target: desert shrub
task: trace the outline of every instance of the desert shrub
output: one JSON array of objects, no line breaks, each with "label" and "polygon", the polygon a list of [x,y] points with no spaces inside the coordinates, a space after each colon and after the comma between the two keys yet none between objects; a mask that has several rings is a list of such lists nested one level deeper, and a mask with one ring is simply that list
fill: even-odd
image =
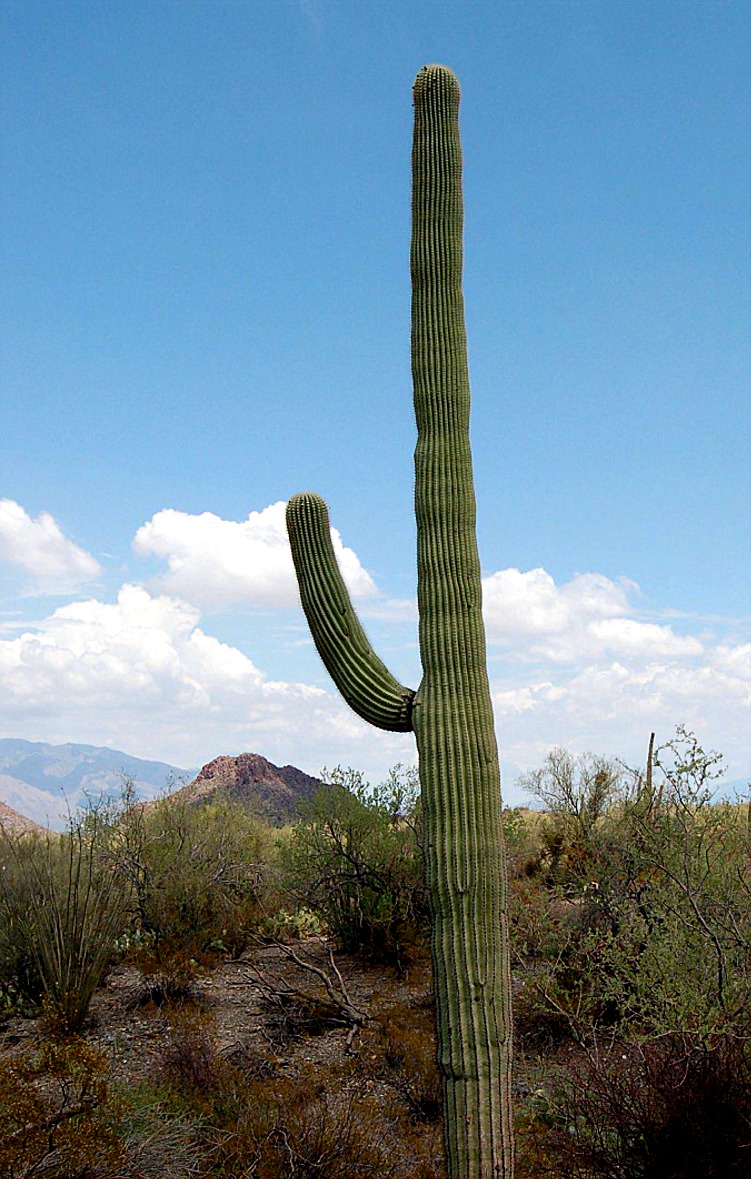
[{"label": "desert shrub", "polygon": [[286,1088],[277,1087],[274,1101],[264,1109],[265,1116],[255,1128],[258,1154],[255,1172],[259,1179],[316,1179],[319,1175],[332,1179],[388,1179],[396,1174],[396,1163],[383,1141],[383,1125],[374,1103],[347,1096],[338,1105],[328,1104],[318,1094],[312,1098],[298,1087]]},{"label": "desert shrub", "polygon": [[505,808],[502,813],[508,875],[510,880],[538,878],[544,867],[544,846],[541,833],[546,825],[546,819],[540,812],[521,807]]},{"label": "desert shrub", "polygon": [[588,886],[598,960],[598,986],[626,1021],[659,1034],[691,1031],[706,1037],[733,1027],[751,1001],[751,864],[747,852],[747,830],[740,807],[713,801],[714,782],[718,774],[719,755],[704,752],[693,734],[679,728],[676,737],[657,750],[650,775],[636,775],[625,802],[606,819],[600,839],[601,872]]},{"label": "desert shrub", "polygon": [[583,856],[565,865],[565,876],[541,891],[512,889],[517,958],[523,969],[522,1027],[535,1023],[535,1003],[541,1020],[553,1016],[583,1040],[597,1025],[626,1025],[641,1035],[668,1035],[689,1030],[705,1037],[730,1028],[751,999],[751,865],[747,853],[747,832],[739,807],[712,802],[712,786],[718,771],[718,756],[702,750],[694,735],[679,728],[676,737],[657,750],[648,775],[634,773],[621,790],[619,799],[600,815],[581,844]]},{"label": "desert shrub", "polygon": [[443,1102],[443,1086],[437,1062],[434,1026],[434,1011],[432,1003],[421,1008],[394,1002],[380,1008],[375,1017],[379,1045],[386,1067],[385,1078],[402,1099],[411,1118],[419,1122],[437,1122],[441,1118]]},{"label": "desert shrub", "polygon": [[139,949],[133,956],[139,967],[139,981],[129,998],[129,1004],[132,1008],[152,1006],[158,1008],[199,1008],[203,1002],[197,981],[200,969],[199,961],[178,942],[159,942],[155,947]]},{"label": "desert shrub", "polygon": [[287,889],[296,903],[318,914],[341,948],[349,952],[364,952],[378,959],[403,965],[411,944],[429,922],[428,900],[424,881],[420,834],[418,790],[415,774],[396,766],[387,782],[372,790],[356,771],[334,770],[319,793],[309,816],[294,829],[282,850],[282,870]]},{"label": "desert shrub", "polygon": [[245,1095],[252,1103],[251,1110],[243,1109],[232,1134],[219,1138],[214,1158],[215,1174],[230,1177],[239,1173],[252,1175],[258,1179],[371,1179],[395,1179],[398,1165],[384,1142],[384,1125],[375,1102],[345,1093],[338,1102],[327,1102],[311,1076],[308,1084],[278,1081],[255,1082]]},{"label": "desert shrub", "polygon": [[550,1095],[541,1100],[536,1130],[527,1126],[520,1140],[522,1159],[521,1176],[535,1173],[529,1162],[541,1154],[548,1164],[544,1174],[573,1176],[577,1179],[708,1179],[746,1175],[751,1147],[751,1053],[748,1042],[724,1035],[711,1043],[702,1043],[679,1035],[640,1043],[615,1037],[605,1048],[595,1046],[569,1065]]},{"label": "desert shrub", "polygon": [[[256,1179],[366,1179],[395,1175],[394,1165],[383,1145],[384,1122],[376,1103],[342,1085],[335,1065],[327,1071],[310,1069],[297,1079],[280,1076],[272,1060],[256,1056],[229,1059],[218,1052],[208,1020],[190,1020],[180,1016],[172,1020],[172,1037],[160,1063],[159,1080],[188,1116],[197,1117],[210,1174],[217,1177],[252,1176]],[[334,1093],[329,1101],[324,1089],[328,1080]]]},{"label": "desert shrub", "polygon": [[23,1179],[31,1175],[54,1179],[86,1179],[115,1172],[124,1159],[124,1146],[112,1125],[117,1113],[108,1087],[104,1060],[78,1039],[46,1041],[37,1056],[0,1060],[0,1175],[5,1179]]},{"label": "desert shrub", "polygon": [[[28,928],[31,920],[33,892],[24,869],[24,857],[18,853],[16,838],[4,833],[0,837],[0,875],[3,883],[0,892],[0,1015],[9,1016],[17,1013],[31,1015],[40,1007],[44,993],[44,986],[28,936]],[[26,836],[28,842],[36,837]]]},{"label": "desert shrub", "polygon": [[200,1156],[192,1126],[180,1117],[169,1116],[153,1097],[140,1105],[116,1091],[109,1079],[105,1059],[77,1037],[44,1042],[39,1051],[0,1060],[0,1179],[155,1179],[187,1179],[195,1175]]},{"label": "desert shrub", "polygon": [[19,837],[2,836],[5,877],[0,908],[2,915],[1,938],[6,994],[12,989],[31,1003],[43,996],[48,1017],[61,1032],[79,1031],[86,1017],[93,992],[102,979],[127,920],[127,890],[112,868],[107,856],[108,822],[94,809],[85,815],[71,820],[68,831],[59,836]]},{"label": "desert shrub", "polygon": [[320,916],[303,905],[296,905],[292,912],[282,907],[275,912],[268,913],[262,927],[263,932],[278,942],[284,943],[322,936],[324,929]]},{"label": "desert shrub", "polygon": [[250,931],[256,928],[262,916],[263,895],[273,844],[270,831],[239,805],[225,798],[200,807],[176,797],[166,797],[145,808],[134,804],[126,805],[113,832],[111,855],[119,876],[131,886],[133,898],[131,941],[144,960],[155,955],[167,961],[174,950],[198,956],[212,952],[238,955],[245,948]]},{"label": "desert shrub", "polygon": [[267,987],[263,999],[266,1033],[271,1043],[281,1048],[290,1041],[306,1036],[321,1036],[334,1029],[357,1029],[359,1025],[344,1005],[333,1001],[324,995],[316,994],[290,986],[281,988]]},{"label": "desert shrub", "polygon": [[197,1129],[189,1120],[171,1114],[157,1101],[139,1105],[127,1101],[117,1127],[118,1135],[123,1145],[124,1160],[111,1175],[87,1175],[85,1179],[193,1179],[202,1173],[207,1162],[207,1153],[200,1145]]},{"label": "desert shrub", "polygon": [[586,871],[592,857],[595,832],[598,821],[620,796],[622,788],[622,770],[617,763],[590,753],[575,757],[557,746],[549,753],[541,767],[522,776],[517,784],[541,802],[548,816],[539,833],[543,848],[543,861],[549,884],[562,884]]},{"label": "desert shrub", "polygon": [[518,972],[515,1013],[519,1046],[539,1051],[573,1037],[579,1048],[569,1048],[562,1076],[541,1088],[540,1108],[521,1112],[520,1131],[520,1175],[622,1176],[626,1179],[681,1178],[744,1173],[751,1148],[751,1022],[751,865],[746,808],[713,800],[720,758],[703,750],[694,734],[680,727],[674,737],[656,750],[646,773],[623,775],[618,794],[581,839],[582,857],[558,859],[558,872],[516,884],[511,890]]},{"label": "desert shrub", "polygon": [[205,1093],[224,1080],[228,1071],[224,1069],[213,1038],[210,1020],[205,1013],[200,1017],[194,1011],[187,1012],[179,1009],[170,1016],[170,1042],[164,1050],[160,1064],[160,1078],[172,1089],[188,1097],[193,1092]]}]

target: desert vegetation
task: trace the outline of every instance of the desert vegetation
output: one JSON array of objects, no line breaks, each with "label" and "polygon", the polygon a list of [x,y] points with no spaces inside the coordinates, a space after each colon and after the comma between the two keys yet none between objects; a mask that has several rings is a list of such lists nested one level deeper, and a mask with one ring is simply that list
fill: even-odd
[{"label": "desert vegetation", "polygon": [[[441,1083],[436,1062],[420,795],[414,773],[398,767],[374,790],[352,770],[334,770],[300,822],[277,831],[222,794],[198,806],[169,796],[148,807],[138,804],[127,781],[117,804],[88,808],[60,836],[4,834],[0,848],[0,1177],[87,1179],[148,1176],[280,1179],[442,1175]],[[714,800],[721,761],[681,728],[638,772],[611,761],[554,750],[522,783],[541,809],[507,809],[503,814],[508,853],[515,1023],[514,1101],[519,1177],[687,1179],[747,1174],[751,1149],[751,822],[747,803]]]}]

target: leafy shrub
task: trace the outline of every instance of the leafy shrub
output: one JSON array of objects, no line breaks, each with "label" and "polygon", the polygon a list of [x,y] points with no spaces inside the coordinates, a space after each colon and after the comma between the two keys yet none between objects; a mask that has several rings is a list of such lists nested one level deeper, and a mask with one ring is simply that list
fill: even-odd
[{"label": "leafy shrub", "polygon": [[708,1037],[730,1027],[751,1000],[751,866],[746,849],[747,833],[739,807],[712,803],[712,784],[717,774],[718,756],[703,752],[694,735],[680,728],[675,738],[657,750],[649,775],[634,773],[618,799],[590,828],[579,863],[567,862],[564,876],[530,898],[512,887],[518,958],[524,967],[524,983],[528,996],[538,995],[540,1015],[546,1007],[566,1021],[575,1035],[585,1039],[590,1029],[609,1024],[627,1025],[641,1035],[667,1035],[691,1030]]},{"label": "leafy shrub", "polygon": [[522,776],[517,783],[542,803],[549,817],[540,830],[549,884],[566,883],[568,876],[584,873],[593,853],[593,839],[598,821],[621,795],[622,770],[616,763],[590,753],[575,757],[557,746],[548,754],[542,767]]},{"label": "leafy shrub", "polygon": [[[24,857],[18,854],[16,838],[3,834],[0,838],[0,871],[3,887],[0,891],[0,1011],[4,1017],[16,1014],[32,1015],[40,1007],[44,994],[44,986],[28,935],[33,895],[24,868]],[[36,837],[26,836],[29,842]]]},{"label": "leafy shrub", "polygon": [[350,952],[362,951],[377,959],[403,965],[411,943],[428,924],[429,915],[420,842],[418,790],[415,774],[396,766],[387,782],[372,790],[356,771],[335,769],[317,797],[310,816],[293,830],[282,852],[283,881],[298,904],[318,914],[343,950]]},{"label": "leafy shrub", "polygon": [[712,801],[719,757],[702,751],[694,735],[680,728],[676,737],[656,751],[653,771],[646,779],[636,774],[630,795],[604,825],[601,840],[602,869],[596,888],[590,888],[594,929],[599,935],[599,985],[625,1020],[658,1034],[691,1031],[706,1037],[732,1027],[751,1001],[751,861],[747,855],[745,823],[739,807]]},{"label": "leafy shrub", "polygon": [[[746,809],[713,800],[713,789],[720,772],[720,757],[703,750],[693,733],[682,728],[654,753],[646,772],[622,776],[617,792],[586,830],[558,811],[549,830],[563,835],[554,870],[512,882],[511,895],[518,966],[515,1018],[520,1047],[548,1048],[571,1036],[580,1047],[568,1049],[562,1075],[542,1086],[538,1109],[523,1109],[519,1122],[520,1176],[563,1175],[591,1179],[615,1175],[628,1179],[682,1179],[745,1173],[751,1153],[751,867]],[[567,831],[576,829],[580,856],[568,855]],[[543,859],[551,852],[542,827]]]},{"label": "leafy shrub", "polygon": [[521,807],[504,807],[502,817],[508,873],[510,879],[532,879],[539,876],[543,868],[543,846],[540,833],[546,824],[546,819],[540,812]]},{"label": "leafy shrub", "polygon": [[216,952],[237,955],[246,947],[248,936],[262,918],[263,893],[273,846],[270,831],[232,800],[222,798],[201,807],[177,797],[165,797],[147,808],[134,804],[126,786],[126,803],[113,831],[111,855],[119,877],[133,889],[133,928],[144,961],[154,952],[167,956],[175,947],[188,956]]}]

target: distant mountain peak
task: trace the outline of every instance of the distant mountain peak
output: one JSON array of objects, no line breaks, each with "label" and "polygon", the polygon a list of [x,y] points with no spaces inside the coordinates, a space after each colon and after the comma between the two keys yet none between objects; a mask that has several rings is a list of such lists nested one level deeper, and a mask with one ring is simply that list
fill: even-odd
[{"label": "distant mountain peak", "polygon": [[237,756],[220,756],[205,765],[193,781],[174,795],[195,804],[205,803],[223,795],[249,808],[262,819],[274,825],[283,825],[298,819],[302,807],[314,797],[321,785],[320,780],[292,766],[278,767],[259,754],[243,753]]},{"label": "distant mountain peak", "polygon": [[191,774],[167,763],[142,759],[111,748],[72,743],[56,745],[4,737],[0,741],[0,801],[20,819],[27,815],[26,822],[59,829],[76,809],[100,798],[118,798],[126,779],[133,783],[138,798],[145,803],[161,796],[179,797],[200,804],[223,794],[241,803],[263,820],[274,825],[284,825],[298,818],[305,803],[314,797],[320,785],[319,780],[292,766],[278,767],[257,753],[243,753],[237,756],[218,756],[206,764],[187,786],[176,789]]}]

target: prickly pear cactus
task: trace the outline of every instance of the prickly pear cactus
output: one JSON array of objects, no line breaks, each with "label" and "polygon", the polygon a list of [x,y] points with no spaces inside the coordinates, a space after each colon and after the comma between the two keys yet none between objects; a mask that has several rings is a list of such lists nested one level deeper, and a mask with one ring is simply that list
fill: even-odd
[{"label": "prickly pear cactus", "polygon": [[382,729],[415,732],[427,837],[426,860],[433,919],[432,953],[436,996],[438,1053],[444,1084],[446,1158],[450,1179],[513,1176],[513,1144],[510,1079],[512,1057],[507,903],[498,755],[487,674],[469,427],[470,400],[462,288],[462,160],[458,126],[459,86],[451,70],[431,64],[418,73],[414,87],[412,239],[412,367],[418,438],[415,455],[415,499],[417,523],[419,632],[423,679],[416,693],[398,683],[374,653],[353,610],[334,558],[326,505],[308,492],[289,501],[287,520],[302,602],[317,648],[340,691],[358,714]]}]

